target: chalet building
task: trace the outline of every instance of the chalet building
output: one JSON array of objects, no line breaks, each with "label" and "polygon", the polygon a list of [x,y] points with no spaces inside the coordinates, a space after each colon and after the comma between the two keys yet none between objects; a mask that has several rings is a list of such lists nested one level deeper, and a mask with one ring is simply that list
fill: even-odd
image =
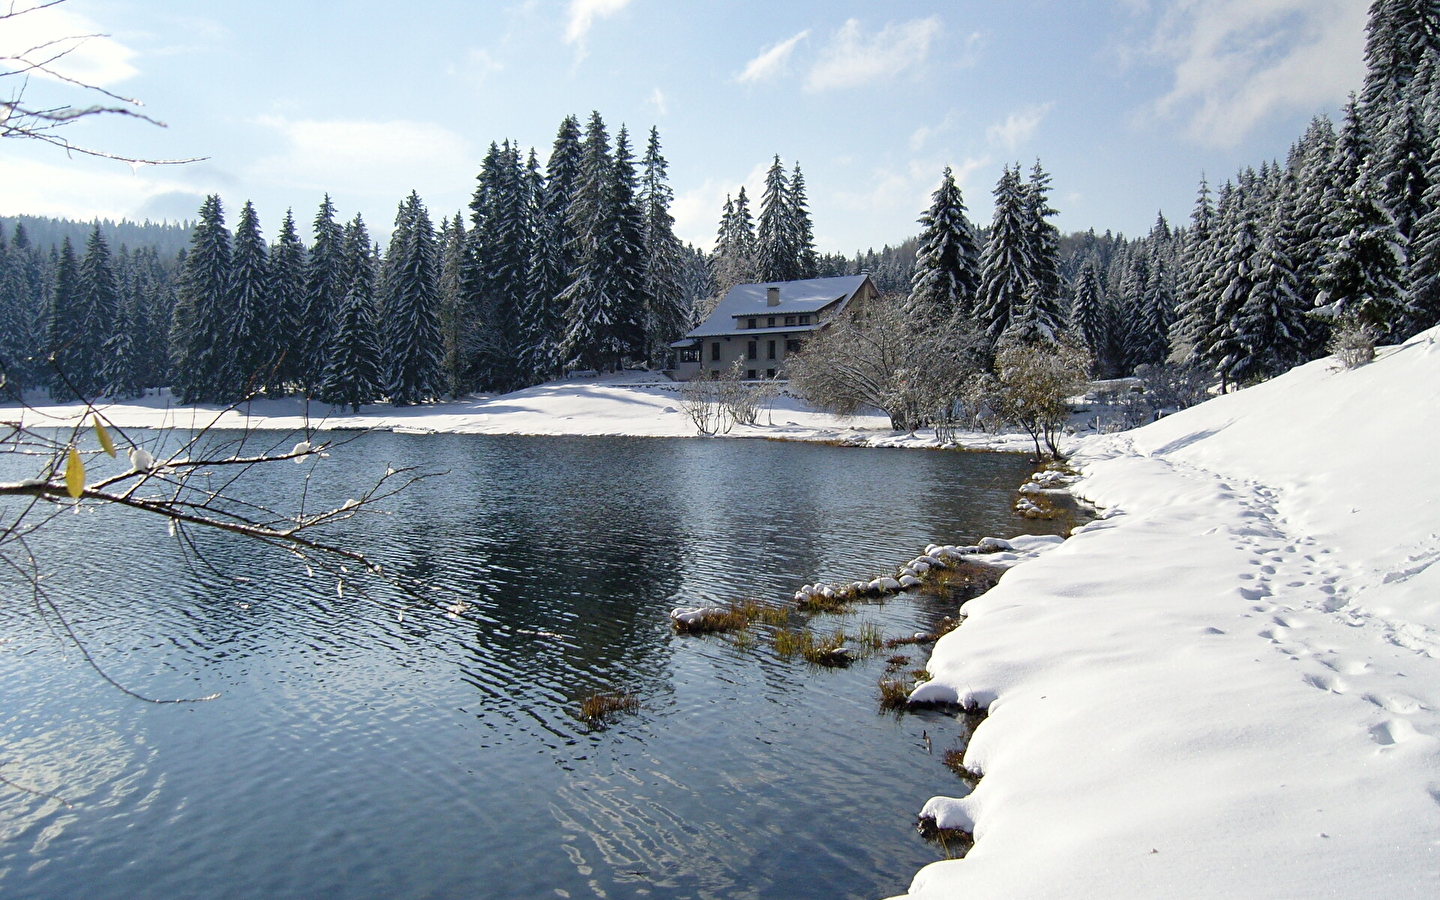
[{"label": "chalet building", "polygon": [[867,301],[879,293],[869,275],[862,275],[740,285],[731,288],[704,322],[671,345],[677,352],[676,380],[689,380],[699,376],[712,376],[729,370],[739,359],[745,379],[784,378],[785,359],[800,349],[804,340],[853,303]]}]

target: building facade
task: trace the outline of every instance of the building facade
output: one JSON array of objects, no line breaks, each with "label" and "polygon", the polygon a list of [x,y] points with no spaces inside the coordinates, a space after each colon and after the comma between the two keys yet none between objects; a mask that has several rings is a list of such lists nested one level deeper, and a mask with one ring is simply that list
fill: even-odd
[{"label": "building facade", "polygon": [[863,275],[738,285],[730,289],[703,323],[672,344],[678,360],[673,374],[679,380],[717,376],[735,366],[737,361],[745,379],[785,378],[785,359],[801,349],[806,339],[855,302],[864,303],[879,293],[869,275]]}]

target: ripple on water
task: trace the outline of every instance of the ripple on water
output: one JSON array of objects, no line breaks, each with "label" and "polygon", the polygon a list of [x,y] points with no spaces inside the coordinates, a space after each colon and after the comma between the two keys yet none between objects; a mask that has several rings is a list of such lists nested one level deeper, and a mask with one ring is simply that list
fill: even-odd
[{"label": "ripple on water", "polygon": [[[180,552],[159,523],[134,524],[110,510],[58,519],[42,559],[74,625],[101,664],[129,686],[158,697],[223,693],[219,701],[188,707],[142,707],[104,686],[72,656],[62,662],[44,623],[21,603],[0,607],[0,626],[17,641],[0,651],[0,757],[5,777],[83,801],[73,810],[12,792],[0,795],[0,892],[10,896],[166,897],[583,896],[847,897],[894,894],[935,853],[912,833],[913,816],[925,799],[954,785],[938,758],[964,730],[942,714],[898,718],[876,714],[879,658],[834,671],[775,656],[762,627],[752,648],[671,634],[666,612],[674,605],[749,597],[782,603],[802,581],[848,579],[889,569],[931,541],[962,542],[1034,528],[1008,510],[1028,467],[1020,459],[949,453],[876,452],[744,441],[500,438],[374,434],[339,449],[310,482],[310,504],[338,503],[387,466],[420,465],[449,473],[408,490],[383,516],[357,519],[347,537],[391,570],[421,581],[446,603],[465,602],[463,621],[413,608],[400,621],[383,591],[369,600],[273,551],[214,535],[195,536],[214,571]],[[949,610],[934,601],[902,598],[816,623],[821,630],[873,621],[891,635],[925,629]],[[622,688],[638,694],[642,710],[595,731],[575,718],[585,694]],[[252,484],[255,498],[284,506],[294,494],[292,466]]]}]

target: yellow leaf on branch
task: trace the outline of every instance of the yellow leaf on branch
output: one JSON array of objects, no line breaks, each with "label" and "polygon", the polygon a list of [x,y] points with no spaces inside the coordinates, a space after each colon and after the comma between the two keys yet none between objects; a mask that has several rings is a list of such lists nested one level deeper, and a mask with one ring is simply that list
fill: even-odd
[{"label": "yellow leaf on branch", "polygon": [[83,492],[85,480],[85,470],[84,465],[76,449],[72,446],[68,451],[65,472],[65,480],[67,491],[72,498],[79,498]]}]

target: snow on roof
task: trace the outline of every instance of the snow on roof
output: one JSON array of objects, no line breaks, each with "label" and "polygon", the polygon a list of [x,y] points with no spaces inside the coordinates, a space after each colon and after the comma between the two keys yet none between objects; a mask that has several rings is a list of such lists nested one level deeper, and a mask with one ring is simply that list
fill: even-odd
[{"label": "snow on roof", "polygon": [[[736,333],[737,327],[736,318],[806,314],[812,314],[839,300],[848,301],[869,279],[869,275],[861,275],[820,278],[786,282],[773,282],[737,285],[731,288],[705,321],[686,335],[688,339]],[[767,293],[770,288],[779,288],[779,305],[768,306]]]}]

